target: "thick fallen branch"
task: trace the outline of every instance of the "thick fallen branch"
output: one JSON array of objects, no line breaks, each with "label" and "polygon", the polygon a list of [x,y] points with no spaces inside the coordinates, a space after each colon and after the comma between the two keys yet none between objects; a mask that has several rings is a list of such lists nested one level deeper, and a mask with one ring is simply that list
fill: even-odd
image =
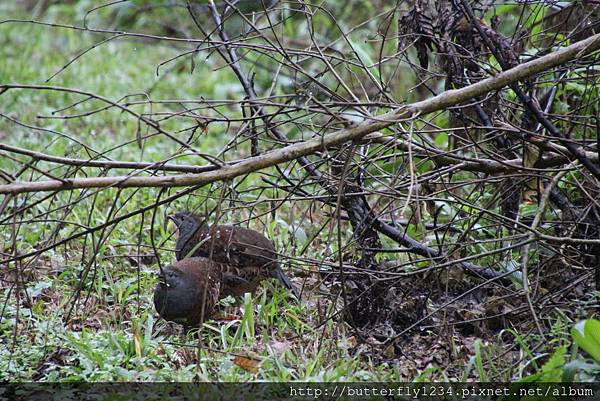
[{"label": "thick fallen branch", "polygon": [[[530,76],[579,58],[600,49],[600,33],[586,39],[547,55],[520,65],[479,82],[460,89],[447,91],[429,99],[404,106],[398,109],[363,122],[353,127],[262,154],[245,160],[231,166],[225,166],[216,170],[197,174],[151,177],[120,176],[114,177],[80,178],[33,182],[19,182],[0,186],[0,193],[14,193],[69,190],[83,188],[120,187],[176,187],[207,184],[212,182],[232,179],[239,176],[312,154],[348,141],[359,139],[370,133],[384,129],[394,124],[411,118],[461,104],[474,98],[499,89]],[[12,86],[10,85],[0,85],[0,93]]]}]

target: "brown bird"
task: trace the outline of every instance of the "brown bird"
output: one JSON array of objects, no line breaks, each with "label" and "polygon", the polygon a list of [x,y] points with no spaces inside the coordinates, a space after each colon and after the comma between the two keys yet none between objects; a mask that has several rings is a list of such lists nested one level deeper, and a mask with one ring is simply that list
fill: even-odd
[{"label": "brown bird", "polygon": [[282,270],[277,260],[277,255],[273,243],[262,234],[254,230],[228,225],[213,225],[209,227],[199,216],[188,212],[181,212],[167,217],[177,226],[177,237],[175,253],[178,260],[191,256],[201,256],[219,262],[224,270],[223,295],[231,295],[238,296],[246,292],[253,292],[262,280],[271,277],[276,278],[300,300],[300,295],[298,290]]},{"label": "brown bird", "polygon": [[156,310],[163,319],[183,324],[188,328],[196,327],[203,321],[210,317],[216,304],[220,298],[222,283],[222,270],[217,263],[202,257],[185,258],[163,268],[160,277],[160,281],[157,285],[154,292],[154,303]]}]

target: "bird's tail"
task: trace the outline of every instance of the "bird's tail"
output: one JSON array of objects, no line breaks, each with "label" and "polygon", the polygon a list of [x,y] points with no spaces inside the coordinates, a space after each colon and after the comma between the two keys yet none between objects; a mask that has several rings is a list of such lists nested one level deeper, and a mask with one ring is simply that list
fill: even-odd
[{"label": "bird's tail", "polygon": [[272,273],[273,277],[277,278],[287,289],[291,291],[297,300],[300,300],[300,292],[297,287],[293,284],[288,276],[284,273],[282,269],[278,266],[276,269],[272,270]]}]

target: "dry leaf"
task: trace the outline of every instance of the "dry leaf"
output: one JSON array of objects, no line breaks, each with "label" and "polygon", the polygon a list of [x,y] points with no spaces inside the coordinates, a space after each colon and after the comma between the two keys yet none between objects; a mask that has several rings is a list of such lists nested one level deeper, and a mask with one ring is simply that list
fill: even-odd
[{"label": "dry leaf", "polygon": [[134,343],[136,355],[138,357],[142,357],[141,342],[141,337],[139,331],[135,326],[133,330],[134,339]]},{"label": "dry leaf", "polygon": [[388,345],[383,352],[383,355],[387,358],[391,359],[395,357],[395,349],[393,344]]},{"label": "dry leaf", "polygon": [[260,361],[256,359],[252,359],[244,356],[238,355],[236,355],[233,361],[234,364],[249,372],[253,373],[257,373],[258,371],[258,366],[260,362]]},{"label": "dry leaf", "polygon": [[214,320],[225,321],[230,321],[241,320],[241,316],[233,314],[228,314],[223,312],[219,312],[215,314],[214,313],[213,318]]}]

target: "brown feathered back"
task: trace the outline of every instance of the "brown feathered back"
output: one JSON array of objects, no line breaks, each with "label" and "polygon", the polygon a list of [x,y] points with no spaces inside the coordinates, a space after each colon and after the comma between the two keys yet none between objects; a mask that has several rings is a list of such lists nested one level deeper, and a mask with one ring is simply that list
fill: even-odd
[{"label": "brown feathered back", "polygon": [[273,242],[257,231],[241,227],[228,225],[217,225],[209,226],[203,222],[200,217],[191,213],[182,212],[168,217],[176,224],[178,231],[178,236],[176,244],[176,258],[181,259],[187,256],[202,256],[223,264],[227,274],[224,278],[224,294],[238,295],[247,291],[253,292],[263,278],[274,277],[278,279],[299,298],[299,293],[288,277],[282,271],[277,260],[278,257]]}]

